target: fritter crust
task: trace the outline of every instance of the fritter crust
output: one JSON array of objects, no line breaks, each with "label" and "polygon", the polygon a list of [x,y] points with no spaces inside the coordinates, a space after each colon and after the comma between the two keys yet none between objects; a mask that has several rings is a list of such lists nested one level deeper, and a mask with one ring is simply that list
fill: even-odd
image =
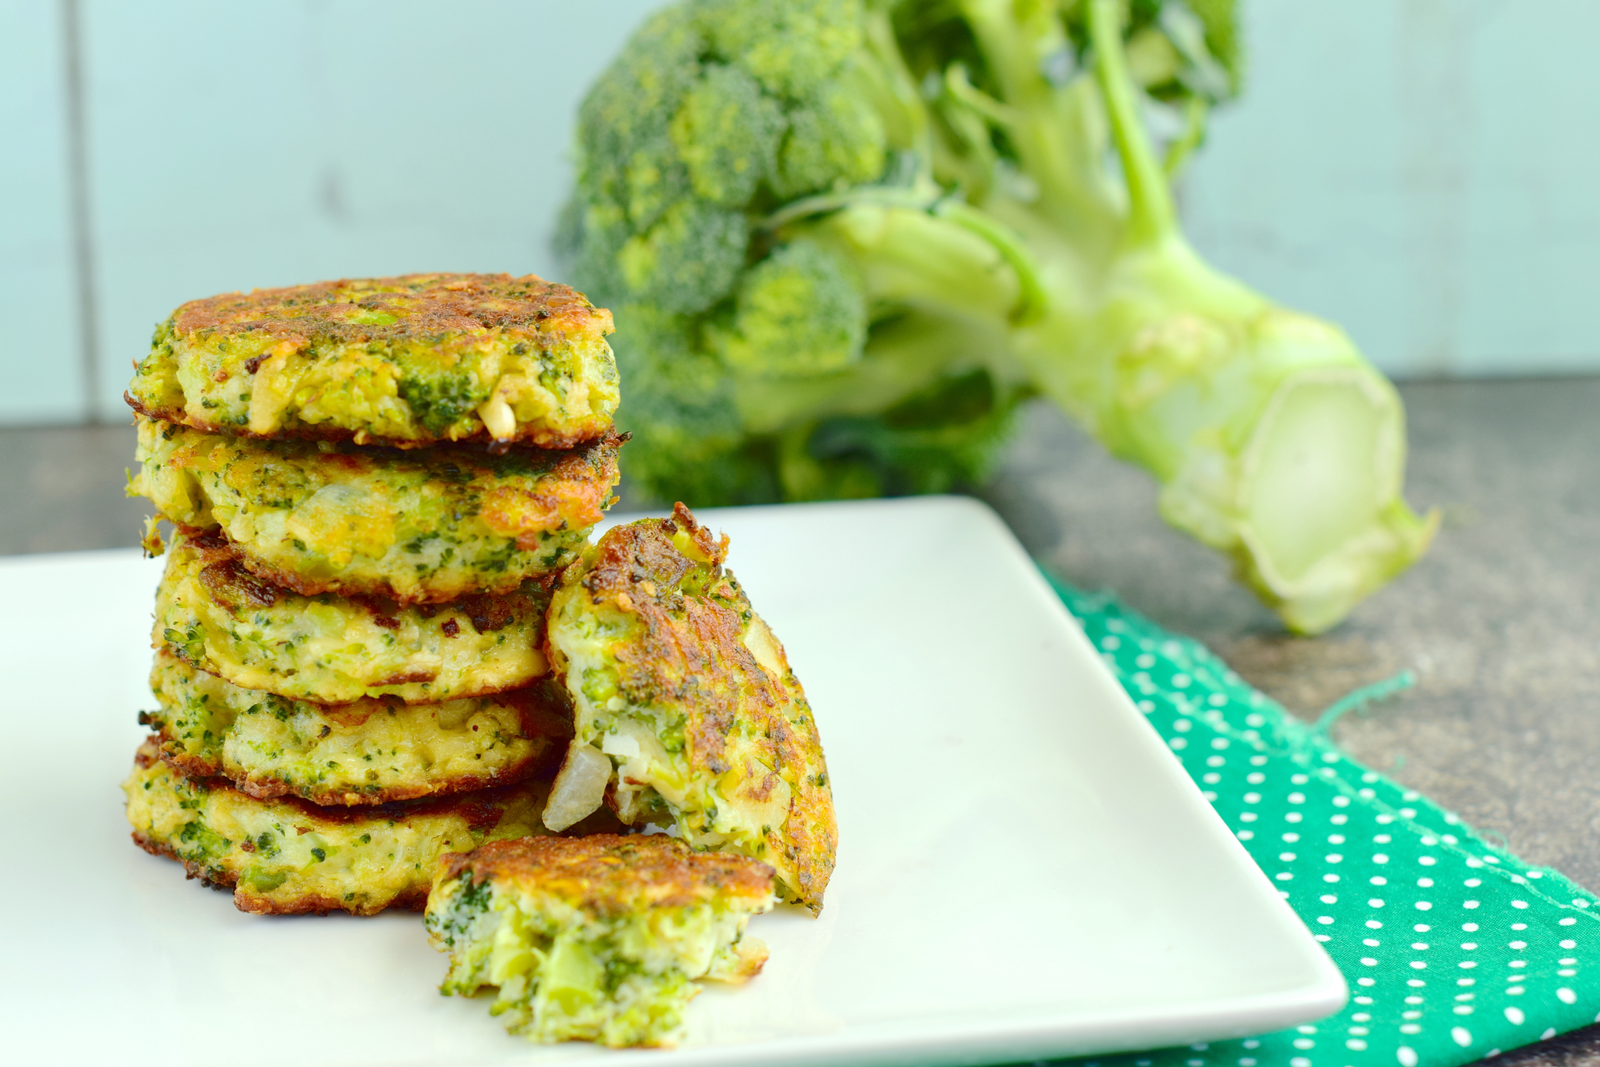
[{"label": "fritter crust", "polygon": [[770,866],[738,856],[695,852],[680,841],[660,835],[623,837],[605,834],[575,839],[537,839],[552,843],[490,842],[468,855],[442,858],[423,924],[435,946],[451,956],[441,993],[474,996],[492,987],[496,994],[491,1010],[511,1031],[544,1043],[587,1040],[615,1047],[672,1045],[679,1037],[688,1003],[700,990],[697,979],[739,983],[760,972],[769,954],[764,943],[744,935],[750,918],[774,906],[774,874]]},{"label": "fritter crust", "polygon": [[244,689],[200,670],[164,649],[157,653],[150,681],[159,708],[139,716],[140,723],[154,728],[163,759],[187,777],[225,777],[239,790],[260,800],[293,795],[319,805],[368,805],[489,788],[519,782],[543,771],[551,773],[571,733],[570,710],[558,686],[546,679],[529,688],[436,704],[406,705],[392,698],[332,706],[293,700],[260,690]]},{"label": "fritter crust", "polygon": [[774,872],[767,864],[728,853],[694,852],[680,841],[661,834],[620,836],[604,834],[581,837],[546,837],[490,842],[469,853],[449,853],[440,858],[435,885],[469,875],[475,885],[486,881],[532,894],[550,896],[591,913],[613,918],[651,908],[681,908],[700,903],[741,901],[758,910],[772,897]]},{"label": "fritter crust", "polygon": [[812,711],[778,641],[756,614],[734,576],[723,569],[728,538],[714,539],[680,502],[672,519],[644,520],[610,530],[567,571],[552,599],[547,640],[552,667],[574,698],[576,736],[610,754],[619,774],[608,798],[626,823],[671,819],[691,846],[732,849],[773,865],[785,896],[818,911],[834,864],[838,832],[821,744]]},{"label": "fritter crust", "polygon": [[[488,841],[547,833],[539,819],[548,784],[535,782],[448,797],[408,801],[374,807],[322,808],[291,797],[268,801],[253,799],[219,779],[186,779],[160,759],[158,743],[153,737],[139,747],[132,773],[123,785],[134,841],[147,851],[179,860],[192,878],[233,889],[235,906],[244,911],[267,914],[327,913],[336,909],[367,916],[391,907],[422,910],[440,854],[470,849]],[[617,824],[592,817],[573,831],[599,833]]]},{"label": "fritter crust", "polygon": [[473,438],[564,449],[607,433],[619,398],[617,371],[605,336],[613,331],[612,316],[569,287],[530,275],[418,274],[229,293],[185,304],[157,329],[150,354],[139,365],[125,398],[136,412],[200,429],[250,435],[343,439],[408,447]]},{"label": "fritter crust", "polygon": [[157,592],[153,646],[166,647],[190,663],[245,689],[260,689],[291,698],[335,705],[390,695],[411,704],[435,703],[524,687],[547,672],[547,661],[541,649],[548,590],[535,579],[524,583],[516,592],[499,596],[466,596],[445,605],[402,606],[381,600],[320,595],[306,598],[249,573],[235,548],[218,535],[179,533],[169,551],[167,568]]},{"label": "fritter crust", "polygon": [[139,470],[128,491],[151,499],[163,517],[188,529],[219,530],[239,552],[240,561],[253,574],[307,597],[326,592],[388,598],[402,604],[450,601],[467,593],[511,593],[526,579],[557,571],[573,559],[610,502],[618,478],[617,453],[623,439],[612,435],[564,453],[518,448],[493,456],[478,445],[443,445],[422,451],[318,445],[299,441],[255,441],[139,418]]}]

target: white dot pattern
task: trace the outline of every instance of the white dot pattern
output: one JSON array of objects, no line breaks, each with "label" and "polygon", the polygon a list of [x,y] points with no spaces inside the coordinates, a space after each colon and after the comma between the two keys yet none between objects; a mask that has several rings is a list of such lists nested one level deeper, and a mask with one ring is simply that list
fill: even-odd
[{"label": "white dot pattern", "polygon": [[1108,599],[1057,589],[1148,721],[1347,977],[1353,994],[1344,1011],[1321,1022],[1254,1038],[1151,1053],[1098,1058],[1093,1063],[1158,1067],[1252,1067],[1286,1063],[1293,1067],[1348,1067],[1464,1063],[1600,1020],[1600,926],[1597,899],[1553,871],[1533,869],[1482,840],[1473,830],[1420,795],[1348,760],[1327,738],[1290,717],[1198,644],[1166,634]]}]

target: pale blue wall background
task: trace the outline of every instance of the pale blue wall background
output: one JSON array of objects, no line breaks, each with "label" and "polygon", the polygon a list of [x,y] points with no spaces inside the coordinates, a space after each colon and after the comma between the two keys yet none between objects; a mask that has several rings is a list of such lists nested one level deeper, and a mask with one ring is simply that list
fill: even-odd
[{"label": "pale blue wall background", "polygon": [[79,330],[80,320],[71,241],[62,26],[56,0],[6,0],[0,3],[0,325],[0,422],[72,420],[83,416],[85,405]]},{"label": "pale blue wall background", "polygon": [[1203,253],[1277,298],[1341,322],[1380,367],[1402,376],[1555,374],[1600,371],[1600,80],[1593,76],[1600,7],[1594,0],[1243,0],[1251,56],[1245,97],[1214,121],[1212,136],[1183,188],[1186,226]]},{"label": "pale blue wall background", "polygon": [[[0,4],[0,407],[0,424],[125,417],[119,394],[157,319],[195,295],[320,278],[429,269],[553,272],[547,238],[570,175],[565,154],[577,99],[654,0],[470,0],[447,6],[356,0],[296,0],[268,5],[223,5],[190,0],[3,0]],[[1245,99],[1215,119],[1211,138],[1180,189],[1188,228],[1204,253],[1279,299],[1341,321],[1382,368],[1399,377],[1600,372],[1600,195],[1600,81],[1589,75],[1600,5],[1587,0],[1244,0],[1252,69]],[[81,80],[84,211],[73,213],[65,15],[76,2]],[[86,238],[88,277],[75,270],[75,238]],[[98,359],[86,370],[86,335]]]},{"label": "pale blue wall background", "polygon": [[571,180],[567,153],[577,101],[655,0],[479,0],[427,5],[369,0],[288,0],[267,4],[221,4],[199,0],[78,0],[90,241],[98,364],[92,400],[86,393],[68,182],[62,0],[0,0],[0,405],[0,423],[127,418],[120,394],[157,321],[185,300],[212,293],[333,277],[427,270],[554,272],[548,245],[555,212]]}]

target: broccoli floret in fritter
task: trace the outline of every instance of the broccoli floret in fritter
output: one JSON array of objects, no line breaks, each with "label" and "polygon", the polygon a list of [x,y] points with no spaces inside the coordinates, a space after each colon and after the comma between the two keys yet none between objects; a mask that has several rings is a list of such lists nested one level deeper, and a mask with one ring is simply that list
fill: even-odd
[{"label": "broccoli floret in fritter", "polygon": [[487,844],[470,853],[443,857],[428,902],[425,923],[434,945],[451,956],[442,992],[470,996],[492,987],[497,994],[491,1010],[514,1032],[540,1042],[588,1040],[615,1047],[672,1045],[677,1038],[688,1002],[699,992],[698,978],[740,983],[759,972],[767,958],[765,945],[743,934],[749,918],[773,907],[772,868],[741,857],[693,852],[681,842],[660,835],[623,837],[602,834],[576,838],[531,838]]},{"label": "broccoli floret in fritter", "polygon": [[[723,568],[728,539],[715,539],[680,503],[671,519],[646,519],[610,530],[564,574],[550,604],[548,638],[553,673],[573,697],[575,738],[567,760],[595,764],[615,774],[606,798],[625,824],[664,824],[697,849],[727,850],[758,859],[775,868],[783,897],[818,911],[833,867],[837,833],[830,785],[815,718],[781,645],[755,611],[734,576]],[[551,805],[565,807],[562,770]],[[590,792],[590,805],[599,805],[602,792]],[[588,814],[579,806],[568,817]]]},{"label": "broccoli floret in fritter", "polygon": [[407,448],[466,438],[564,449],[607,433],[618,398],[616,366],[604,338],[612,329],[611,314],[570,288],[529,275],[430,274],[337,281],[224,295],[188,302],[156,329],[150,352],[138,366],[125,399],[142,415],[203,430],[242,435],[384,442]]}]

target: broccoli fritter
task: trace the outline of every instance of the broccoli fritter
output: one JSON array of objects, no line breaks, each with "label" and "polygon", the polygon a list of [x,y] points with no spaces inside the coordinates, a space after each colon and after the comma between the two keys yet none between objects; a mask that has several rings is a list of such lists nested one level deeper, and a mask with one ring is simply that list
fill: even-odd
[{"label": "broccoli fritter", "polygon": [[[296,798],[258,800],[236,790],[220,779],[187,779],[162,760],[153,737],[139,747],[133,771],[123,785],[134,841],[147,851],[180,860],[192,877],[233,889],[234,902],[242,911],[276,914],[343,911],[365,916],[392,907],[422,910],[439,856],[447,852],[469,850],[489,841],[549,833],[539,819],[548,785],[537,781],[454,796],[398,802],[375,807],[321,808]],[[573,828],[575,832],[596,833],[609,828],[603,813]]]},{"label": "broccoli fritter", "polygon": [[550,605],[548,641],[553,672],[565,683],[575,705],[575,737],[609,755],[617,771],[609,800],[624,823],[670,822],[697,849],[728,849],[763,861],[775,868],[783,897],[818,911],[834,864],[837,830],[826,768],[814,716],[780,644],[760,618],[732,574],[724,570],[728,538],[714,539],[680,502],[672,519],[643,520],[612,529],[565,572]]},{"label": "broccoli fritter", "polygon": [[337,704],[390,695],[412,704],[434,703],[519,688],[548,672],[541,646],[548,593],[535,579],[506,595],[464,597],[445,605],[402,606],[379,600],[323,594],[306,598],[248,573],[236,550],[217,534],[179,534],[170,550],[166,571],[157,592],[153,646],[169,648],[188,662],[243,688],[266,690],[295,699]]},{"label": "broccoli fritter", "polygon": [[760,971],[768,955],[764,944],[743,934],[750,916],[768,911],[773,905],[773,871],[765,864],[725,854],[699,853],[664,835],[523,838],[486,844],[470,854],[442,856],[424,921],[434,945],[451,956],[442,992],[471,996],[486,987],[497,987],[492,1013],[503,1015],[508,1029],[536,1041],[590,1040],[614,1047],[674,1044],[687,1003],[699,990],[695,978],[742,982]]},{"label": "broccoli fritter", "polygon": [[140,723],[152,727],[160,741],[162,758],[188,777],[225,777],[238,789],[261,800],[294,795],[319,805],[369,805],[516,783],[553,764],[571,734],[570,715],[548,679],[525,689],[434,704],[406,705],[391,697],[332,706],[292,700],[262,690],[244,689],[197,669],[164,649],[157,654],[150,681],[159,708],[140,715]]},{"label": "broccoli fritter", "polygon": [[563,568],[586,542],[587,531],[602,518],[617,480],[618,438],[610,437],[564,453],[517,448],[495,456],[480,447],[453,445],[413,451],[236,438],[140,418],[138,460],[141,466],[128,491],[150,498],[164,518],[191,529],[221,529],[251,573],[306,596],[325,592],[386,597],[401,603],[444,602],[467,593],[510,593],[525,579]]},{"label": "broccoli fritter", "polygon": [[415,446],[472,438],[564,449],[609,432],[619,395],[614,359],[604,336],[612,331],[612,317],[571,288],[530,275],[420,274],[231,293],[186,303],[156,330],[150,354],[139,365],[126,398],[142,414],[202,429],[257,436],[290,436]]}]

